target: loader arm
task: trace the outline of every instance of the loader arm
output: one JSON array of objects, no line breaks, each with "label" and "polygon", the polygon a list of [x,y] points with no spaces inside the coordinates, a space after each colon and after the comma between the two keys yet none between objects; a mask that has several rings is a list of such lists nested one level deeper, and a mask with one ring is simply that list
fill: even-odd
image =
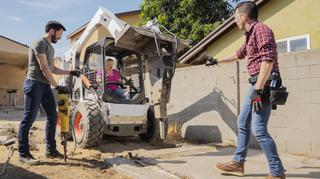
[{"label": "loader arm", "polygon": [[81,52],[94,32],[101,26],[103,26],[106,30],[110,32],[111,36],[116,39],[117,34],[124,29],[127,24],[121,20],[117,18],[114,14],[107,9],[100,6],[98,10],[92,19],[90,21],[85,29],[85,30],[80,37],[72,47],[64,54],[64,58],[67,62],[72,60],[73,68],[72,66],[73,70],[75,68],[75,64],[79,62],[79,60],[75,60],[79,58]]}]

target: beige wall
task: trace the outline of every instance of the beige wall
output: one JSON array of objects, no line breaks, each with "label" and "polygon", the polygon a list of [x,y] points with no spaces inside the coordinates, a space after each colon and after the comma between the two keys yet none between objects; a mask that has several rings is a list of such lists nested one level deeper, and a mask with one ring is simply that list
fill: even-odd
[{"label": "beige wall", "polygon": [[[140,20],[139,13],[128,13],[130,14],[126,14],[118,15],[117,17],[127,23],[131,25],[134,25]],[[98,33],[94,33],[94,35],[90,38],[92,38],[91,42],[94,41],[92,42],[98,41],[95,39],[99,39],[108,36],[110,36],[109,32],[104,28],[98,28]],[[77,39],[79,39],[81,35],[84,31],[84,29],[82,29],[82,30],[75,34],[70,37],[70,41],[72,45],[73,44],[75,43]],[[88,45],[91,44],[89,39]]]},{"label": "beige wall", "polygon": [[17,65],[23,67],[24,67],[27,65],[28,61],[28,47],[25,46],[14,42],[5,38],[1,37],[0,38],[0,63],[5,64]]},{"label": "beige wall", "polygon": [[[95,42],[99,39],[98,36],[99,32],[99,28],[97,32],[96,30],[89,39],[86,45],[86,46],[90,45]],[[72,36],[70,39],[71,44],[74,44],[81,36],[84,31],[84,30],[81,31]]]},{"label": "beige wall", "polygon": [[[271,0],[265,5],[259,9],[259,20],[267,25],[273,29],[276,39],[277,40],[306,34],[310,34],[311,44],[311,49],[315,49],[320,48],[320,22],[319,13],[320,1],[316,0]],[[208,48],[208,53],[215,57],[220,58],[235,52],[239,48],[243,42],[244,38],[238,27],[234,27],[232,30],[224,35],[218,40]]]},{"label": "beige wall", "polygon": [[26,73],[26,69],[28,61],[28,47],[22,45],[10,40],[0,36],[0,94],[0,105],[9,105],[9,96],[6,89],[18,89],[16,101],[19,106],[23,105],[23,81],[25,77]]},{"label": "beige wall", "polygon": [[140,13],[138,12],[134,12],[136,13],[130,13],[128,14],[124,13],[120,15],[117,15],[118,18],[131,25],[136,25],[140,19],[140,15],[139,17]]},{"label": "beige wall", "polygon": [[[0,88],[5,89],[18,89],[17,94],[17,105],[23,105],[23,81],[25,77],[26,73],[26,68],[22,68],[18,66],[10,65],[0,65]],[[9,101],[8,95],[6,91],[7,90],[0,90],[0,104],[3,105],[8,105]]]},{"label": "beige wall", "polygon": [[9,40],[2,37],[0,37],[0,49],[1,51],[5,51],[9,53],[23,54],[27,53],[28,48],[26,47]]},{"label": "beige wall", "polygon": [[[181,132],[181,135],[188,139],[198,142],[217,142],[221,141],[233,144],[236,144],[236,135],[237,105],[238,107],[237,99],[238,95],[237,86],[237,81],[236,64],[227,64],[214,67],[196,66],[177,69],[173,80],[171,96],[170,102],[168,107],[170,126],[169,132]],[[277,110],[272,112],[269,125],[269,131],[275,140],[280,151],[294,154],[305,155],[315,157],[320,157],[320,59],[320,50],[315,50],[310,52],[286,53],[279,56],[279,60],[283,81],[289,92],[289,97],[286,106],[278,106]],[[240,102],[241,104],[248,88],[246,65],[246,61],[241,61],[240,66]],[[249,146],[257,147],[256,141],[253,136]]]}]

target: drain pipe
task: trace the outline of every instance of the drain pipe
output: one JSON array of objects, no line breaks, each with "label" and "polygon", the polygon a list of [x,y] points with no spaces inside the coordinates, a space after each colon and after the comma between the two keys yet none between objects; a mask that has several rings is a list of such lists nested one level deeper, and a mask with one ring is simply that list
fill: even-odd
[{"label": "drain pipe", "polygon": [[239,116],[240,112],[240,68],[239,61],[236,62],[236,63],[237,83],[237,116]]}]

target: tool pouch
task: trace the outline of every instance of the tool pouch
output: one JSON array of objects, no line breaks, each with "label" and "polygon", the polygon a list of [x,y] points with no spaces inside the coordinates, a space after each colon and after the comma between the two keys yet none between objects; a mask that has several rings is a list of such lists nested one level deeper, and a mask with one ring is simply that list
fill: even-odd
[{"label": "tool pouch", "polygon": [[270,91],[270,103],[273,105],[284,105],[286,103],[288,96],[289,93],[286,91],[286,87],[283,87],[283,86],[279,88],[271,88]]},{"label": "tool pouch", "polygon": [[[282,81],[279,72],[273,72],[266,83],[265,90],[266,97],[265,101],[269,100],[270,104],[272,105],[272,109],[277,109],[276,105],[285,105],[286,102],[289,94],[286,90],[286,87],[282,86]],[[258,77],[258,75],[256,75],[249,78],[249,84],[250,82],[253,86],[256,82]]]}]

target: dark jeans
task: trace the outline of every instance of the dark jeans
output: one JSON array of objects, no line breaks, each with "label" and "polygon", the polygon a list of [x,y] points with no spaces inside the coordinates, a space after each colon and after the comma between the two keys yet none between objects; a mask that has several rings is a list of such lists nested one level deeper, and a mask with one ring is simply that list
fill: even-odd
[{"label": "dark jeans", "polygon": [[56,145],[55,136],[57,120],[57,115],[55,99],[51,90],[50,85],[40,82],[28,79],[25,79],[24,84],[24,117],[20,124],[18,136],[19,143],[18,148],[20,155],[27,154],[29,153],[29,132],[32,125],[36,118],[38,110],[41,104],[47,116],[45,133],[46,135],[46,150],[51,151],[56,150]]}]

